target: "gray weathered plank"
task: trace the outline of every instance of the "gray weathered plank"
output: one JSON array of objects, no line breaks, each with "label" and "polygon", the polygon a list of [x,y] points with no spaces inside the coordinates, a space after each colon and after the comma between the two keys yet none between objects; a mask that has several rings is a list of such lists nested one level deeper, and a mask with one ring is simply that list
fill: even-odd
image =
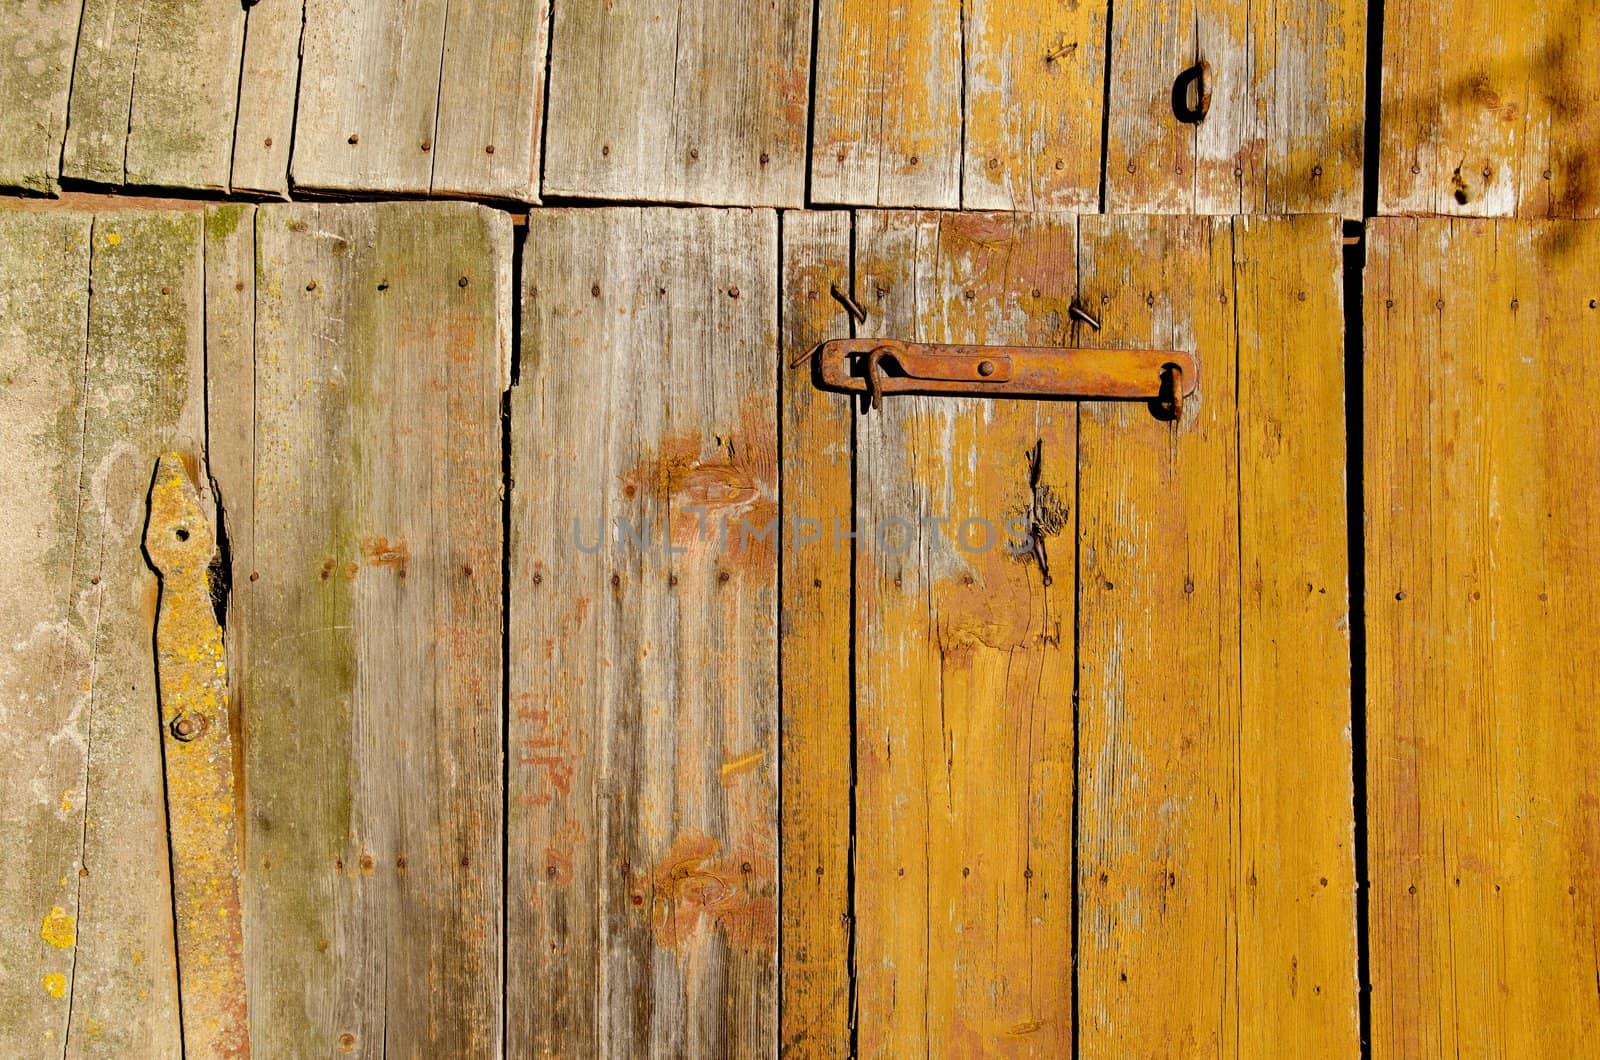
[{"label": "gray weathered plank", "polygon": [[962,14],[960,0],[922,0],[902,5],[887,5],[875,0],[819,0],[811,197],[819,203],[959,208],[961,172]]},{"label": "gray weathered plank", "polygon": [[0,523],[0,592],[9,604],[0,610],[0,870],[0,1051],[9,1056],[60,1054],[67,1029],[74,953],[67,935],[41,931],[41,925],[68,925],[78,914],[88,720],[94,641],[79,608],[86,582],[75,569],[88,299],[90,216],[0,213],[0,465],[0,493],[8,499]]},{"label": "gray weathered plank", "polygon": [[63,175],[97,182],[225,190],[228,186],[245,18],[242,5],[231,0],[86,0],[74,74]]},{"label": "gray weathered plank", "polygon": [[544,193],[598,198],[747,205],[800,206],[804,198],[804,166],[812,6],[803,0],[776,0],[754,5],[734,0],[683,0],[663,5],[644,0],[619,0],[604,4],[555,4]]},{"label": "gray weathered plank", "polygon": [[496,4],[454,4],[449,10],[440,75],[437,132],[431,183],[433,193],[538,201],[540,145],[549,18],[549,0],[506,0]]},{"label": "gray weathered plank", "polygon": [[[7,1055],[178,1055],[179,1037],[162,772],[151,635],[157,583],[142,554],[146,495],[157,455],[171,448],[199,457],[204,439],[200,214],[188,213],[103,214],[92,226],[83,214],[5,214],[5,300],[0,305],[0,356],[6,360],[6,467],[19,474],[6,495],[35,499],[16,508],[18,562],[5,568],[29,573],[29,584],[8,596],[21,602],[6,659],[7,756],[23,755],[20,798],[7,801],[5,859],[29,874],[3,890],[31,909],[5,908],[4,937],[27,939],[21,951],[3,950],[7,984],[25,992],[2,1027]],[[33,579],[40,567],[55,588],[40,594]],[[38,829],[19,840],[16,825]]]},{"label": "gray weathered plank", "polygon": [[425,193],[430,190],[447,4],[445,0],[400,0],[392,5],[376,5],[353,0],[306,0],[299,96],[291,172],[295,185],[347,191]]},{"label": "gray weathered plank", "polygon": [[7,146],[0,158],[0,186],[47,193],[57,189],[72,70],[82,6],[81,0],[20,0],[9,5],[0,23],[0,142]]},{"label": "gray weathered plank", "polygon": [[[535,210],[529,216],[522,378],[513,396],[509,914],[510,1054],[771,1056],[777,1042],[776,542],[740,533],[741,520],[759,532],[776,519],[777,223],[770,211]],[[647,535],[642,546],[614,518]]]},{"label": "gray weathered plank", "polygon": [[250,650],[242,687],[248,851],[245,916],[253,1042],[258,1055],[419,1055],[497,1055],[501,1036],[501,812],[500,403],[509,355],[511,228],[506,215],[468,204],[263,206],[257,211],[254,457],[248,565],[236,564],[234,582],[249,585],[233,622],[244,622]]},{"label": "gray weathered plank", "polygon": [[238,111],[235,125],[231,177],[231,190],[285,196],[288,191],[288,171],[300,70],[300,43],[303,24],[304,0],[259,0],[248,10],[239,87]]}]

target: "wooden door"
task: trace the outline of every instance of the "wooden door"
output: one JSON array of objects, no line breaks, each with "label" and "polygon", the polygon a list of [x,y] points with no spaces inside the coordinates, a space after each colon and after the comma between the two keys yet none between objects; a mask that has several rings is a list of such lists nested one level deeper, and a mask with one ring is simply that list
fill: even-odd
[{"label": "wooden door", "polygon": [[1334,221],[866,213],[853,226],[795,217],[785,259],[786,358],[840,325],[816,307],[830,282],[849,282],[868,316],[862,330],[925,341],[1146,346],[1193,351],[1201,382],[1177,423],[1161,422],[1146,405],[896,396],[859,416],[794,373],[785,382],[785,520],[820,513],[823,537],[786,553],[783,638],[785,942],[784,1041],[803,1053],[820,1041],[839,1055],[1065,1055],[1076,1043],[1090,1055],[1247,1053],[1349,1054],[1357,1037],[1343,452],[1343,389],[1338,229]]}]

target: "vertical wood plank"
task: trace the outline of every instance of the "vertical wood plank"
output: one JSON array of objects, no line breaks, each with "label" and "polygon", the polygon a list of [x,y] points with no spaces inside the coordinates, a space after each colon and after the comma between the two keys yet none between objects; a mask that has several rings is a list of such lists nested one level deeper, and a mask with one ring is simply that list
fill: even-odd
[{"label": "vertical wood plank", "polygon": [[509,1051],[521,1055],[556,1049],[589,1055],[771,1055],[777,1040],[776,981],[776,541],[756,536],[776,519],[777,224],[768,211],[536,210],[529,217],[522,376],[513,399],[510,912],[511,991],[534,1001],[512,1012]]},{"label": "vertical wood plank", "polygon": [[8,146],[0,162],[0,186],[51,194],[57,187],[79,24],[83,8],[82,0],[28,0],[8,6],[4,20],[0,20],[0,141]]},{"label": "vertical wood plank", "polygon": [[968,209],[1067,210],[1094,212],[1099,208],[1100,150],[1108,8],[1106,1],[1082,4],[1075,0],[1045,0],[1021,5],[1010,0],[972,0],[965,40],[963,207]]},{"label": "vertical wood plank", "polygon": [[516,0],[489,5],[452,5],[446,25],[438,101],[437,138],[431,181],[433,193],[537,201],[550,0]]},{"label": "vertical wood plank", "polygon": [[78,44],[63,175],[99,182],[224,190],[228,188],[245,21],[243,6],[231,0],[85,0]]},{"label": "vertical wood plank", "polygon": [[[26,751],[17,776],[23,787],[5,819],[39,828],[6,852],[30,873],[3,888],[35,908],[5,911],[5,936],[22,944],[4,951],[8,983],[28,993],[2,1026],[17,1055],[175,1055],[180,1051],[159,725],[151,638],[157,583],[142,551],[147,495],[157,454],[172,448],[200,457],[204,443],[200,214],[103,215],[92,224],[81,214],[34,215],[6,214],[8,301],[4,308],[6,399],[18,405],[6,419],[21,479],[11,496],[35,496],[37,506],[17,510],[14,548],[37,549],[54,591],[40,595],[34,582],[15,599],[53,603],[7,642],[8,753]],[[51,452],[22,450],[28,441]]]},{"label": "vertical wood plank", "polygon": [[487,1055],[501,1046],[501,674],[499,415],[509,349],[510,224],[503,214],[464,204],[264,206],[257,213],[254,466],[250,569],[236,568],[235,581],[252,583],[240,610],[250,643],[243,702],[247,821],[246,919],[253,1043],[261,1055]]},{"label": "vertical wood plank", "polygon": [[[905,1055],[947,1049],[965,1055],[1065,1055],[1072,1044],[1072,597],[1077,417],[1072,403],[897,396],[858,422],[857,717],[856,901],[861,1054]],[[856,269],[865,300],[883,332],[922,342],[1059,342],[1075,282],[1076,227],[1072,217],[874,214],[863,216]],[[1034,550],[1022,542],[1036,536],[1048,565],[1048,581]]]},{"label": "vertical wood plank", "polygon": [[0,838],[0,1050],[10,1056],[62,1054],[67,1033],[79,904],[88,726],[96,638],[81,609],[83,598],[95,592],[76,568],[78,500],[83,471],[83,425],[91,218],[83,214],[0,213],[0,427],[0,492],[9,499],[0,522],[0,591],[10,603],[0,613]]},{"label": "vertical wood plank", "polygon": [[1568,0],[1512,12],[1486,0],[1468,0],[1445,9],[1417,0],[1395,0],[1385,10],[1379,212],[1539,217],[1595,217],[1600,211],[1600,164],[1593,145],[1600,130],[1600,40],[1590,8],[1579,0]]},{"label": "vertical wood plank", "polygon": [[[1365,5],[1354,0],[1297,0],[1289,10],[1228,0],[1182,0],[1176,3],[1137,1],[1115,5],[1106,168],[1106,197],[1111,212],[1224,213],[1262,214],[1331,212],[1354,218],[1360,211],[1364,92]],[[1210,107],[1202,121],[1186,124],[1176,114],[1173,97],[1176,79],[1203,60],[1209,64]]]},{"label": "vertical wood plank", "polygon": [[959,208],[960,194],[962,113],[961,0],[919,0],[891,5],[869,0],[819,0],[812,147],[811,200],[822,203]]},{"label": "vertical wood plank", "polygon": [[835,286],[848,293],[851,285],[851,217],[847,212],[790,212],[782,216],[781,371],[782,513],[787,525],[814,519],[817,532],[793,535],[782,548],[782,594],[779,629],[782,751],[781,1052],[790,1056],[843,1057],[849,1054],[851,1017],[850,925],[851,711],[852,540],[834,538],[835,527],[849,528],[854,515],[852,414],[848,398],[815,389],[809,365],[792,365],[819,340],[849,335],[850,319],[831,293]]},{"label": "vertical wood plank", "polygon": [[1360,1051],[1357,978],[1345,449],[1341,231],[1336,217],[1234,220],[1233,296],[1238,314],[1238,441],[1241,644],[1237,893],[1239,900],[1239,1045],[1243,1055],[1350,1056]]},{"label": "vertical wood plank", "polygon": [[238,111],[234,136],[231,181],[232,191],[268,194],[284,198],[288,192],[288,172],[301,67],[300,50],[304,16],[304,0],[259,0],[248,8],[239,85]]},{"label": "vertical wood plank", "polygon": [[1595,950],[1600,908],[1595,886],[1600,830],[1591,811],[1600,779],[1590,696],[1597,676],[1591,646],[1600,630],[1592,605],[1600,518],[1591,471],[1596,388],[1584,378],[1585,362],[1600,332],[1596,284],[1600,239],[1592,225],[1391,219],[1371,224],[1367,297],[1368,548],[1370,705],[1373,1032],[1374,1050],[1415,1055],[1582,1053],[1600,1028]]},{"label": "vertical wood plank", "polygon": [[1182,423],[1162,423],[1141,403],[1085,403],[1079,418],[1079,888],[1078,980],[1080,1049],[1088,1055],[1232,1053],[1238,1046],[1239,950],[1241,650],[1234,297],[1229,224],[1200,218],[1098,217],[1081,220],[1080,290],[1104,328],[1079,334],[1085,344],[1184,349],[1196,356],[1200,387],[1186,403]]},{"label": "vertical wood plank", "polygon": [[446,20],[447,0],[403,0],[393,5],[374,5],[352,0],[305,0],[301,71],[291,172],[294,184],[302,187],[352,191],[423,194],[430,190]]},{"label": "vertical wood plank", "polygon": [[663,5],[649,0],[618,0],[605,4],[556,4],[554,17],[545,192],[554,195],[742,205],[802,206],[812,9],[804,0],[779,0],[753,5],[732,0],[683,0]]}]

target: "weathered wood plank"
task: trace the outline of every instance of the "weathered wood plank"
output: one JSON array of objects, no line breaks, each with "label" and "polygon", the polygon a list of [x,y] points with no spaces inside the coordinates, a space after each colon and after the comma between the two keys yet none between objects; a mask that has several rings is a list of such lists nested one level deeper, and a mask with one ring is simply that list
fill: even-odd
[{"label": "weathered wood plank", "polygon": [[247,11],[231,174],[231,190],[285,196],[288,192],[288,172],[300,71],[300,47],[304,16],[304,0],[257,0]]},{"label": "weathered wood plank", "polygon": [[874,0],[819,0],[812,145],[811,200],[820,203],[958,208],[960,204],[962,114],[961,0],[915,0],[902,4],[884,4]]},{"label": "weathered wood plank", "polygon": [[1201,378],[1179,424],[1160,424],[1143,406],[1088,404],[1081,419],[1079,946],[1080,1048],[1096,1055],[1273,1051],[1292,1041],[1311,1054],[1347,1055],[1356,1045],[1347,646],[1342,634],[1345,584],[1339,400],[1338,243],[1332,219],[1274,223],[1172,218],[1087,218],[1082,222],[1081,289],[1105,327],[1080,336],[1087,343],[1180,348],[1195,353]]},{"label": "weathered wood plank", "polygon": [[249,629],[248,671],[242,677],[247,819],[246,931],[253,1043],[258,1055],[354,1054],[495,1055],[501,1043],[501,674],[499,411],[509,344],[510,224],[503,214],[464,204],[264,206],[257,213],[254,470],[250,568],[235,566],[235,583],[251,583],[237,619]]},{"label": "weathered wood plank", "polygon": [[777,515],[777,224],[768,211],[534,210],[528,220],[521,382],[513,392],[509,913],[510,994],[524,1001],[509,1011],[508,1050],[515,1055],[771,1055],[777,1042],[776,540],[759,537]]},{"label": "weathered wood plank", "polygon": [[1468,0],[1444,8],[1418,0],[1395,0],[1385,10],[1379,212],[1538,217],[1594,217],[1600,214],[1600,163],[1593,148],[1600,132],[1600,40],[1589,5],[1575,0],[1511,10],[1487,0]]},{"label": "weathered wood plank", "polygon": [[245,21],[243,6],[232,0],[85,0],[78,46],[62,175],[104,183],[224,190],[228,188]]},{"label": "weathered wood plank", "polygon": [[808,532],[784,543],[779,638],[782,699],[782,1003],[781,1052],[789,1056],[848,1057],[851,987],[849,948],[851,813],[851,712],[852,541],[833,538],[836,525],[848,529],[853,520],[853,428],[849,399],[814,389],[810,367],[792,364],[818,341],[850,334],[850,320],[831,290],[851,290],[851,216],[844,212],[790,212],[782,215],[781,361],[782,512],[788,524],[815,519],[815,541]]},{"label": "weathered wood plank", "polygon": [[[855,863],[860,1047],[863,1055],[909,1055],[947,1050],[961,1055],[1066,1055],[1072,1044],[1072,862],[1073,744],[1071,636],[1077,416],[1073,403],[898,396],[858,422],[858,549],[856,574],[857,784]],[[868,214],[861,218],[856,276],[876,330],[919,341],[1059,343],[1075,285],[1076,224],[1071,217]]]},{"label": "weathered wood plank", "polygon": [[1595,947],[1600,934],[1600,828],[1592,811],[1600,788],[1600,755],[1591,701],[1597,675],[1596,559],[1600,557],[1600,503],[1592,477],[1596,390],[1586,363],[1600,334],[1595,277],[1600,271],[1600,232],[1593,225],[1390,219],[1371,223],[1366,295],[1367,544],[1373,1041],[1375,1052],[1400,1055],[1578,1055],[1600,1034]]},{"label": "weathered wood plank", "polygon": [[451,5],[446,26],[438,105],[437,137],[431,181],[433,193],[537,201],[538,193],[549,12],[549,0],[513,0],[490,5]]},{"label": "weathered wood plank", "polygon": [[754,5],[733,0],[682,0],[664,5],[648,0],[617,0],[606,4],[556,4],[551,52],[550,112],[544,185],[545,194],[601,198],[744,205],[801,206],[804,200],[804,171],[812,8],[806,0],[776,0]]},{"label": "weathered wood plank", "polygon": [[89,576],[76,572],[78,500],[83,472],[83,425],[91,218],[86,215],[0,213],[0,465],[0,493],[9,499],[0,522],[0,591],[9,602],[0,612],[0,862],[0,1051],[9,1056],[62,1055],[68,1025],[83,839],[84,789],[95,638],[80,609]]},{"label": "weathered wood plank", "polygon": [[80,18],[83,8],[82,0],[22,0],[9,6],[0,24],[0,142],[8,146],[0,160],[0,186],[52,194],[57,188]]},{"label": "weathered wood plank", "polygon": [[352,0],[305,0],[301,71],[291,172],[294,184],[304,187],[351,191],[424,194],[430,190],[448,0],[403,0],[391,5],[375,5]]},{"label": "weathered wood plank", "polygon": [[[1227,213],[1265,214],[1334,212],[1351,218],[1360,214],[1366,5],[1358,0],[1297,0],[1288,9],[1233,0],[1134,0],[1114,5],[1106,186],[1107,209],[1114,212]],[[1196,124],[1178,120],[1173,98],[1176,79],[1203,59],[1209,66],[1210,108]]]},{"label": "weathered wood plank", "polygon": [[965,66],[962,206],[967,209],[1070,210],[1093,212],[1099,208],[1100,151],[1108,3],[1055,0],[1019,4],[1012,0],[972,0],[964,44]]},{"label": "weathered wood plank", "polygon": [[204,441],[200,214],[106,215],[90,226],[86,214],[0,216],[8,230],[4,322],[8,412],[8,465],[24,476],[7,495],[36,499],[17,510],[18,547],[33,551],[56,590],[42,595],[34,581],[14,595],[24,627],[8,640],[9,748],[26,753],[13,820],[39,830],[21,841],[5,836],[5,850],[31,874],[3,890],[45,908],[5,911],[6,937],[28,940],[16,954],[6,949],[7,985],[28,991],[4,1032],[16,1055],[177,1055],[179,1046],[176,976],[152,637],[157,582],[142,553],[146,498],[157,454],[173,448],[199,457]]},{"label": "weathered wood plank", "polygon": [[1360,1053],[1356,943],[1345,444],[1341,234],[1337,218],[1309,216],[1291,219],[1235,219],[1232,296],[1238,317],[1238,441],[1241,652],[1239,740],[1238,857],[1234,886],[1239,897],[1239,1043],[1242,1056],[1346,1057]]}]

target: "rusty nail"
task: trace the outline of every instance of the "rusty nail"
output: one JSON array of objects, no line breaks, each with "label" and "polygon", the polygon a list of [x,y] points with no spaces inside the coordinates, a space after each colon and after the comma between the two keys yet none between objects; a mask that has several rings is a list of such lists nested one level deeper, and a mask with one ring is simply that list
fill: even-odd
[{"label": "rusty nail", "polygon": [[469,279],[467,276],[463,276],[458,279],[458,287],[464,288],[469,285]]},{"label": "rusty nail", "polygon": [[355,134],[351,134],[348,138],[347,142],[351,145],[355,145],[359,143],[359,135]]},{"label": "rusty nail", "polygon": [[865,310],[849,293],[843,290],[836,281],[831,286],[831,292],[834,298],[842,305],[853,320],[858,324],[864,324],[867,318],[867,314]]},{"label": "rusty nail", "polygon": [[1071,54],[1078,48],[1077,42],[1064,42],[1045,55],[1044,59],[1048,63]]},{"label": "rusty nail", "polygon": [[1093,329],[1098,331],[1101,327],[1101,322],[1075,299],[1069,307],[1069,317],[1089,325]]},{"label": "rusty nail", "polygon": [[495,153],[495,148],[493,144],[490,144],[485,147],[485,153],[491,155]]},{"label": "rusty nail", "polygon": [[983,360],[977,366],[977,371],[980,376],[988,377],[994,374],[995,368],[994,362],[989,360]]}]

